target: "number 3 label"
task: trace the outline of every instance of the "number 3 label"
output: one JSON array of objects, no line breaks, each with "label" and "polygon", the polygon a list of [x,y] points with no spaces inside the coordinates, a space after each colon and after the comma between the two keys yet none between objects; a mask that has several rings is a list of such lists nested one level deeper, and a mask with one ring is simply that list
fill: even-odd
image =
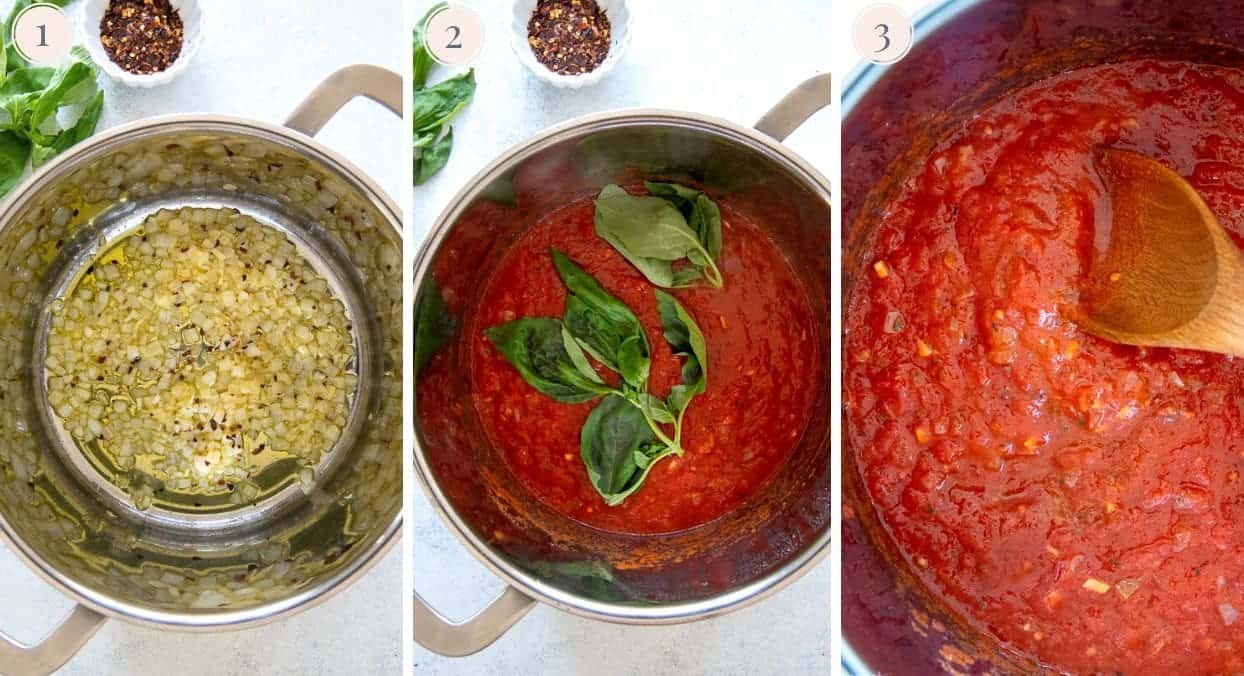
[{"label": "number 3 label", "polygon": [[479,54],[483,44],[483,23],[478,13],[464,5],[452,4],[430,17],[425,30],[425,41],[429,54],[437,61],[445,65],[460,67],[470,64]]},{"label": "number 3 label", "polygon": [[914,34],[913,24],[904,11],[896,6],[888,4],[874,4],[864,9],[857,18],[854,25],[853,40],[855,48],[862,58],[878,64],[888,64],[896,62],[904,57],[912,46]]}]

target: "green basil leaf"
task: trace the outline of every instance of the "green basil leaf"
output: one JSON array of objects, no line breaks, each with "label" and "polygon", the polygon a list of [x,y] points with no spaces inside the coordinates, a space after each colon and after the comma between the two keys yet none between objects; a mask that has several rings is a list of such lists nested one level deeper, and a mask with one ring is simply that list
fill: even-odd
[{"label": "green basil leaf", "polygon": [[627,251],[639,257],[673,261],[687,257],[688,253],[699,246],[696,234],[690,228],[681,213],[664,199],[647,196],[637,196],[626,194],[615,194],[608,196],[599,196],[595,203],[596,223],[597,230],[606,232],[621,242]]},{"label": "green basil leaf", "polygon": [[563,323],[562,328],[562,333],[563,343],[567,353],[570,358],[572,363],[578,370],[582,374],[594,382],[599,383],[603,383],[603,381],[596,372],[582,349],[574,337]]},{"label": "green basil leaf", "polygon": [[662,198],[668,201],[682,212],[689,218],[692,205],[701,191],[674,183],[668,183],[649,181],[645,181],[644,184],[650,195]]},{"label": "green basil leaf", "polygon": [[686,266],[673,271],[672,282],[667,288],[682,288],[694,286],[705,277],[699,268],[692,266]]},{"label": "green basil leaf", "polygon": [[673,453],[663,445],[654,441],[652,429],[638,408],[618,396],[609,396],[602,400],[590,414],[581,431],[581,456],[593,485],[608,505],[613,506],[619,504],[641,487],[656,462]]},{"label": "green basil leaf", "polygon": [[[452,128],[447,128],[443,136],[439,138],[428,142],[423,149],[419,150],[420,137],[416,135],[416,153],[414,179],[414,185],[420,185],[428,180],[442,169],[447,162],[453,145],[453,135]],[[432,129],[433,136],[439,132],[440,128]]]},{"label": "green basil leaf", "polygon": [[696,232],[704,248],[714,262],[719,258],[722,246],[722,224],[720,210],[716,203],[703,193],[699,193],[695,201],[689,223]]},{"label": "green basil leaf", "polygon": [[74,61],[67,67],[57,70],[47,87],[31,103],[28,131],[30,138],[38,145],[49,145],[55,135],[45,133],[42,128],[49,119],[53,119],[57,111],[62,107],[86,100],[98,90],[95,69],[91,64],[80,61]]},{"label": "green basil leaf", "polygon": [[541,392],[563,403],[581,403],[612,391],[611,387],[593,380],[580,371],[567,351],[560,320],[551,318],[522,318],[484,330],[485,335],[520,373],[526,382]]},{"label": "green basil leaf", "polygon": [[476,86],[473,68],[464,73],[450,78],[415,92],[412,116],[413,131],[417,132],[443,126],[472,100]]},{"label": "green basil leaf", "polygon": [[703,248],[711,260],[716,261],[720,254],[722,243],[722,228],[720,211],[716,203],[702,191],[674,183],[666,183],[645,181],[645,186],[651,195],[664,199],[680,210],[691,228],[696,234]]},{"label": "green basil leaf", "polygon": [[639,391],[645,390],[651,361],[650,348],[643,326],[627,306],[603,289],[595,279],[561,252],[553,248],[551,253],[555,268],[566,286],[568,294],[563,320],[569,331],[589,353],[607,367],[620,374],[628,385]]},{"label": "green basil leaf", "polygon": [[102,110],[104,93],[99,91],[85,109],[73,126],[59,133],[46,145],[34,145],[32,157],[32,166],[36,168],[65,150],[93,134],[97,126]]},{"label": "green basil leaf", "polygon": [[[660,197],[630,195],[617,186],[610,185],[601,191],[595,202],[595,231],[633,264],[655,285],[668,288],[675,286],[675,273],[670,262],[686,258],[699,267],[714,286],[721,286],[721,278],[714,261],[680,211],[668,201]],[[683,284],[688,281],[684,275]]]},{"label": "green basil leaf", "polygon": [[414,373],[416,377],[436,353],[445,345],[456,330],[456,320],[449,311],[434,279],[429,275],[422,286],[414,313]]},{"label": "green basil leaf", "polygon": [[665,401],[646,392],[627,391],[620,394],[637,408],[648,418],[659,423],[676,423],[676,417],[669,409]]},{"label": "green basil leaf", "polygon": [[420,21],[416,23],[413,34],[413,62],[412,69],[414,90],[422,89],[426,84],[429,75],[435,63],[427,49],[425,41],[426,24],[433,15],[447,6],[447,2],[439,2],[432,6]]},{"label": "green basil leaf", "polygon": [[27,137],[32,104],[52,80],[56,72],[52,67],[30,67],[12,71],[0,87],[0,106],[7,114],[8,119],[0,122],[0,128],[14,130]]},{"label": "green basil leaf", "polygon": [[675,354],[684,359],[681,375],[683,383],[673,387],[668,398],[668,407],[677,415],[680,426],[683,413],[693,397],[704,392],[707,385],[707,347],[702,333],[695,321],[682,305],[668,293],[656,289],[655,293],[665,338]]},{"label": "green basil leaf", "polygon": [[25,171],[27,161],[31,153],[31,145],[28,140],[22,138],[12,131],[0,132],[0,196],[7,194],[12,188],[20,182]]}]

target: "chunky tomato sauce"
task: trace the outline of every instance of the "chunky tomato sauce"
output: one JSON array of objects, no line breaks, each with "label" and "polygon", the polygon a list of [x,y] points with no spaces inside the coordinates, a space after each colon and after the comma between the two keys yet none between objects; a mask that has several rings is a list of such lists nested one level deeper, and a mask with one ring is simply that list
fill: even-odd
[{"label": "chunky tomato sauce", "polygon": [[1109,219],[1109,201],[1093,165],[1093,148],[1105,146],[1134,150],[1160,160],[1192,181],[1228,231],[1244,236],[1244,72],[1185,63],[1139,60],[1072,71],[1022,89],[977,114],[936,149],[887,209],[847,311],[845,353],[847,435],[868,492],[893,540],[924,582],[970,623],[1053,668],[1083,673],[1172,674],[1242,673],[1244,657],[1244,364],[1223,355],[1113,345],[1085,334],[1070,321],[1100,219]]},{"label": "chunky tomato sauce", "polygon": [[[597,401],[580,404],[559,403],[532,388],[482,334],[484,329],[522,316],[562,316],[567,292],[550,259],[550,246],[560,249],[633,310],[647,330],[653,356],[648,391],[663,398],[680,379],[681,360],[673,355],[662,334],[652,285],[606,242],[594,233],[592,199],[584,199],[549,214],[523,234],[500,261],[466,323],[474,404],[490,439],[502,452],[513,473],[536,498],[563,515],[603,530],[639,534],[669,533],[708,523],[736,507],[759,489],[785,462],[801,438],[819,382],[821,354],[809,301],[792,268],[772,243],[751,222],[722,203],[724,247],[718,264],[725,277],[724,289],[692,288],[672,292],[697,321],[708,346],[707,391],[693,400],[686,412],[683,431],[684,456],[666,459],[653,469],[643,486],[620,505],[609,508],[591,485],[580,455],[580,428]],[[605,379],[613,376],[598,367]]]}]

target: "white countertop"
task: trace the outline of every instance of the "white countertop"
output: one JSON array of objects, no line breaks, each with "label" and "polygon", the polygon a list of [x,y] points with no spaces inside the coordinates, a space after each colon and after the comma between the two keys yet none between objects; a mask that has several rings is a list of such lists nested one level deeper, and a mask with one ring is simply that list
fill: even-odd
[{"label": "white countertop", "polygon": [[[485,46],[475,65],[478,86],[474,102],[454,120],[456,145],[445,169],[416,191],[412,233],[424,236],[443,206],[478,170],[508,148],[550,125],[589,113],[628,107],[664,107],[710,114],[750,125],[792,88],[814,74],[828,70],[831,14],[824,0],[785,0],[778,2],[723,3],[718,0],[630,0],[632,41],[621,63],[595,87],[578,90],[556,89],[540,82],[520,65],[509,50],[508,0],[466,0],[485,14]],[[605,673],[612,676],[830,674],[829,569],[825,563],[792,586],[761,603],[720,618],[692,624],[663,627],[625,627],[586,620],[541,605],[489,648],[469,658],[444,658],[415,646],[415,673],[420,675],[489,674],[554,676]],[[421,490],[414,486],[415,587],[438,611],[461,619],[481,609],[503,585],[465,550],[435,515]],[[832,136],[838,129],[829,112],[822,110],[787,140],[790,147],[828,174]],[[439,68],[431,78],[438,81],[448,71]],[[425,9],[431,2],[419,0],[416,4]]]},{"label": "white countertop", "polygon": [[[276,0],[212,0],[206,3],[206,29],[201,49],[185,72],[169,85],[144,91],[107,83],[101,129],[156,114],[205,112],[226,113],[278,123],[325,77],[341,66],[365,61],[401,71],[409,53],[409,34],[393,28],[402,24],[402,6],[397,0],[300,0],[296,3]],[[322,605],[275,624],[242,632],[191,635],[157,631],[110,620],[61,673],[70,675],[103,676],[114,674],[214,674],[315,675],[400,674],[402,662],[402,566],[399,546],[358,583]],[[393,140],[407,138],[405,124],[372,102],[360,101],[349,104],[325,129],[319,139],[360,166],[393,196],[406,196],[404,159]],[[36,576],[9,550],[0,544],[0,629],[27,643],[39,639],[69,612],[73,603]],[[76,15],[78,2],[68,8]]]}]

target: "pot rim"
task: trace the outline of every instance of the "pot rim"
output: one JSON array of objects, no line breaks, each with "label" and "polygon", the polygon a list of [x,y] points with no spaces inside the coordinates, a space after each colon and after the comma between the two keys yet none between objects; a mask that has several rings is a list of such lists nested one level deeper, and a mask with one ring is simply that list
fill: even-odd
[{"label": "pot rim", "polygon": [[[984,0],[941,0],[922,6],[913,16],[913,37],[912,50],[936,31]],[[893,64],[885,65],[861,61],[851,70],[846,79],[841,97],[841,115],[844,122],[851,114],[855,107],[882,77],[883,78]],[[839,635],[841,650],[841,665],[846,673],[852,676],[865,676],[875,673],[871,666],[855,651],[844,632],[845,626],[839,626]]]},{"label": "pot rim", "polygon": [[[634,606],[599,601],[568,592],[516,568],[500,554],[479,540],[466,522],[455,511],[436,482],[422,445],[416,422],[413,447],[415,475],[437,514],[466,549],[504,582],[543,603],[578,616],[620,624],[667,625],[707,619],[751,605],[787,587],[829,557],[832,527],[828,527],[800,553],[759,579],[732,590],[706,598],[655,606]],[[785,166],[829,205],[830,185],[828,179],[786,146],[758,131],[714,116],[659,108],[628,108],[582,116],[551,126],[507,149],[480,170],[454,195],[423,239],[415,259],[413,289],[418,290],[429,273],[433,253],[439,249],[451,227],[485,186],[521,161],[578,133],[653,124],[695,129],[751,147]]]},{"label": "pot rim", "polygon": [[[319,605],[352,584],[373,568],[397,543],[402,532],[403,511],[399,510],[394,518],[350,567],[344,567],[313,588],[304,589],[286,598],[257,605],[243,610],[182,612],[151,608],[107,595],[64,577],[19,537],[4,515],[0,512],[0,539],[36,574],[76,602],[104,615],[142,626],[188,632],[227,631],[261,626]],[[382,213],[399,238],[403,236],[400,212],[393,200],[362,170],[343,156],[313,138],[284,126],[243,117],[218,114],[174,114],[145,118],[108,129],[77,144],[39,168],[0,203],[0,232],[5,230],[10,220],[47,184],[71,172],[83,162],[110,152],[120,144],[171,131],[230,131],[272,142],[319,162],[362,191],[373,205]]]}]

